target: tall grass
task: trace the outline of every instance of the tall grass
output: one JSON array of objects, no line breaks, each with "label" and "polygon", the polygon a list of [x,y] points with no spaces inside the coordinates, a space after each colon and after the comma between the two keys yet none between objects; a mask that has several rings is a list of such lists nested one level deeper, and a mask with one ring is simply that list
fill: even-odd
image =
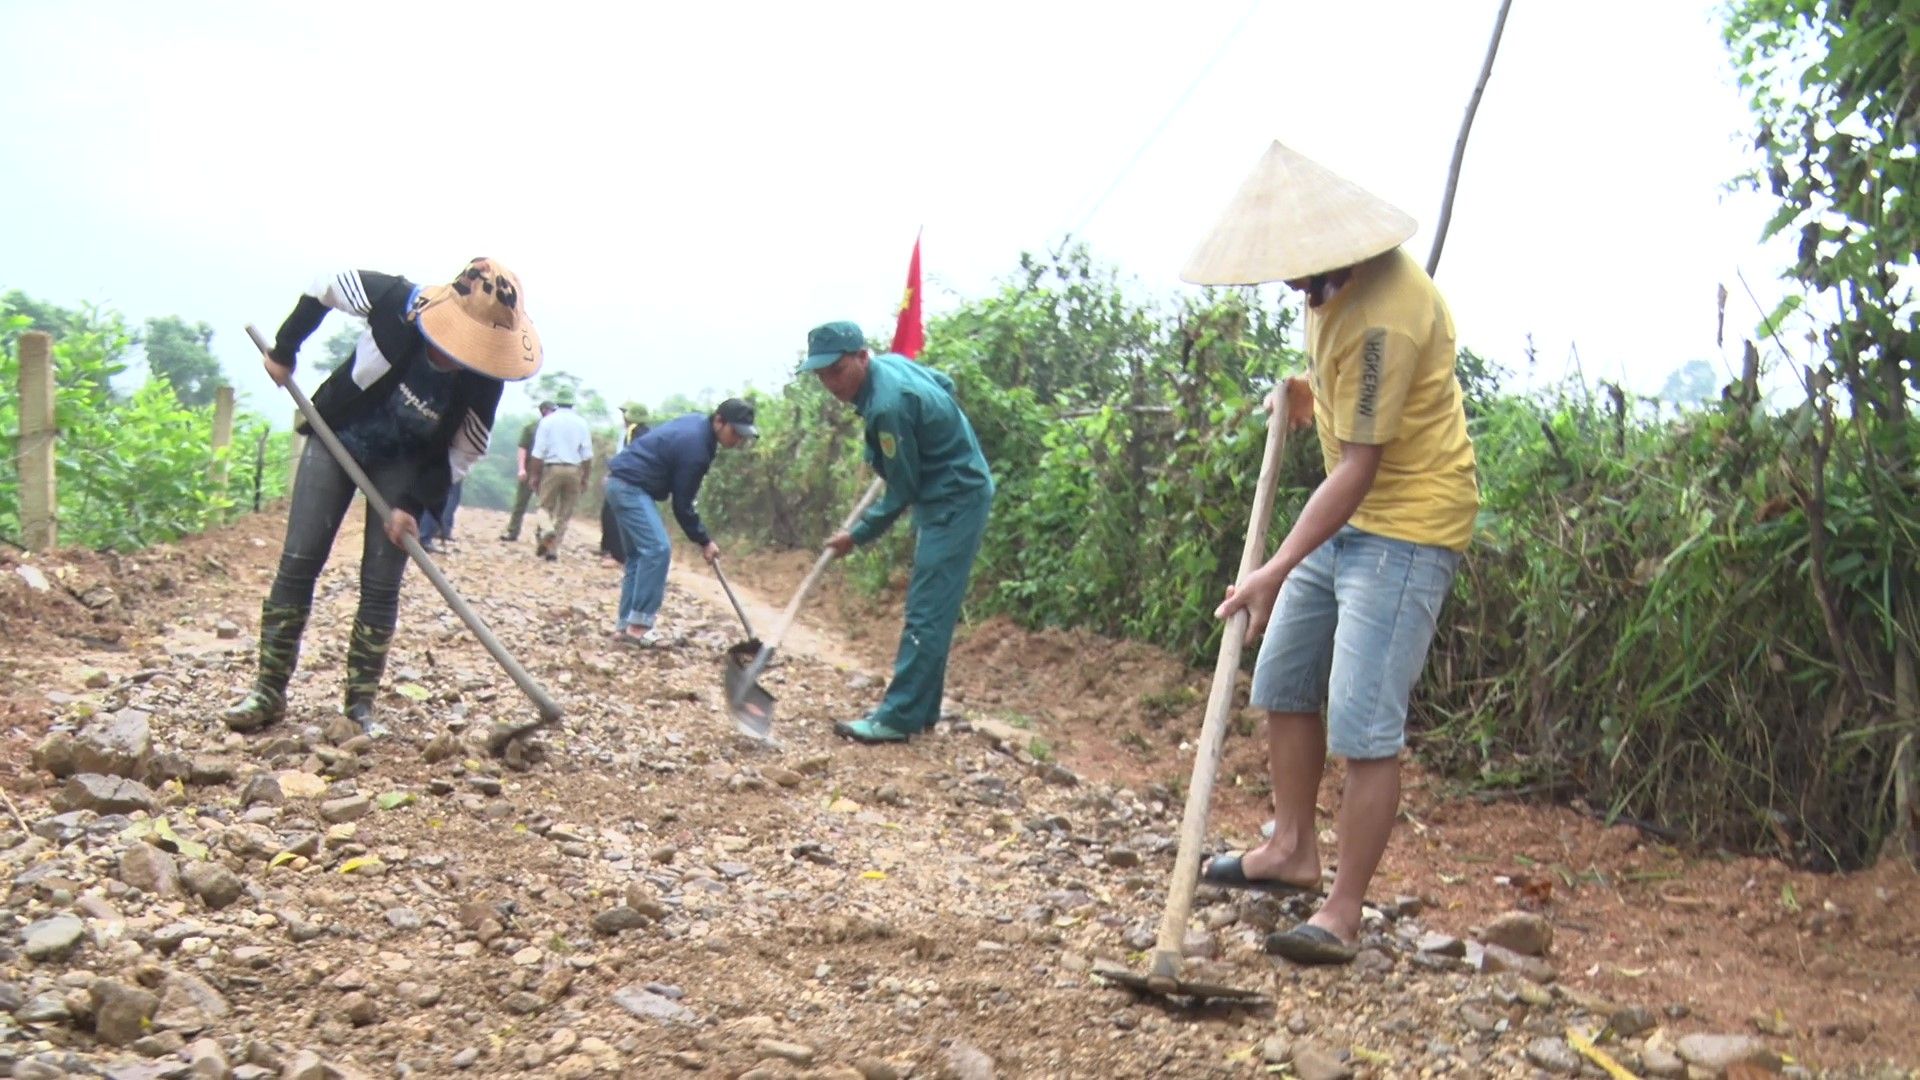
[{"label": "tall grass", "polygon": [[[1735,395],[1673,421],[1601,406],[1579,386],[1544,399],[1496,398],[1474,424],[1486,512],[1417,700],[1428,755],[1452,772],[1488,786],[1542,789],[1587,801],[1606,813],[1655,822],[1695,839],[1782,853],[1819,866],[1854,866],[1873,856],[1893,823],[1893,762],[1900,737],[1884,687],[1863,700],[1846,692],[1846,669],[1891,672],[1894,642],[1916,640],[1916,621],[1891,603],[1901,579],[1915,576],[1920,501],[1908,476],[1901,512],[1869,517],[1863,486],[1876,481],[1858,459],[1829,463],[1824,563],[1813,560],[1807,497],[1813,410],[1807,406],[1770,416]],[[1844,658],[1837,656],[1815,585],[1817,569],[1846,624]]]}]

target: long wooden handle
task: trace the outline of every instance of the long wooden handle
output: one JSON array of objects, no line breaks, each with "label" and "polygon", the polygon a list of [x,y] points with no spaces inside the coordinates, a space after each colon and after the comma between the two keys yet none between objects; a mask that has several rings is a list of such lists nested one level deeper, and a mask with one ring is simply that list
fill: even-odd
[{"label": "long wooden handle", "polygon": [[751,639],[755,636],[748,616],[729,583],[717,560],[710,563],[726,595],[742,624],[747,637]]},{"label": "long wooden handle", "polygon": [[[771,636],[765,640],[763,654],[769,653],[782,642],[795,620],[806,598],[836,556],[831,548],[825,547],[783,612]],[[871,504],[878,498],[884,487],[884,481],[876,478],[869,486],[841,526],[840,531],[850,531]]]},{"label": "long wooden handle", "polygon": [[[774,652],[792,626],[806,598],[835,556],[831,548],[824,548],[781,616],[771,636],[763,640],[763,644],[737,684],[733,703],[737,708],[744,696],[770,664]],[[841,526],[841,531],[850,531],[870,504],[878,497],[884,486],[883,480],[876,478],[865,491]]]},{"label": "long wooden handle", "polygon": [[[402,537],[404,549],[438,590],[450,607],[537,708],[543,720],[550,723],[561,717],[561,707],[501,643],[425,552],[415,536],[407,535]],[[313,433],[357,486],[384,524],[392,513],[391,508],[296,383],[289,379],[284,385]],[[257,328],[249,324],[246,331],[263,355],[269,355],[271,346]]]},{"label": "long wooden handle", "polygon": [[[1230,617],[1224,628],[1190,780],[1177,853],[1166,906],[1150,970],[1150,978],[1178,978],[1184,936],[1198,878],[1201,849],[1205,840],[1210,804],[1250,615],[1244,608]],[[1237,580],[1242,580],[1264,561],[1265,531],[1275,502],[1279,463],[1286,438],[1287,420],[1283,395],[1280,408],[1268,416],[1268,433]]]}]

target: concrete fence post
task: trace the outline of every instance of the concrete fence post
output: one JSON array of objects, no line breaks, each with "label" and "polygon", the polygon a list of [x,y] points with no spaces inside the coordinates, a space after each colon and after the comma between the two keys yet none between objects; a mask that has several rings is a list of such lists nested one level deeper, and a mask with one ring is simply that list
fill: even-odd
[{"label": "concrete fence post", "polygon": [[228,463],[221,452],[231,446],[234,405],[234,392],[231,386],[222,385],[216,388],[211,437],[211,448],[214,458],[211,467],[211,477],[216,490],[225,493],[229,472]]},{"label": "concrete fence post", "polygon": [[29,551],[44,551],[58,545],[58,520],[55,463],[56,455],[55,384],[51,353],[51,335],[37,331],[23,334],[18,343],[20,405],[18,463],[20,482],[19,509],[23,544]]}]

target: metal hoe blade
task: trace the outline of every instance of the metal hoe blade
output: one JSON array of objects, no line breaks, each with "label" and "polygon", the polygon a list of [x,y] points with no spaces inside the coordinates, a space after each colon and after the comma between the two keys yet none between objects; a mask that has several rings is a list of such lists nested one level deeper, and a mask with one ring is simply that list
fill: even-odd
[{"label": "metal hoe blade", "polygon": [[1110,962],[1099,962],[1092,967],[1093,974],[1104,980],[1144,993],[1251,1004],[1261,1004],[1268,1001],[1267,995],[1259,992],[1204,981],[1183,979],[1173,976],[1151,975],[1140,974]]},{"label": "metal hoe blade", "polygon": [[495,724],[487,739],[486,745],[489,753],[495,756],[503,755],[511,743],[537,731],[550,727],[561,718],[557,715],[549,717],[543,715],[531,721],[519,724],[504,722]]}]

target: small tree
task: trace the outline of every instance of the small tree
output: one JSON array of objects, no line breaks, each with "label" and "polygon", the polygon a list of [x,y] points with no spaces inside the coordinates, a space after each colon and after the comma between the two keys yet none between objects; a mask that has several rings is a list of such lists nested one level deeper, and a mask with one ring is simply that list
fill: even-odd
[{"label": "small tree", "polygon": [[223,383],[222,372],[210,349],[214,329],[205,322],[189,324],[175,315],[148,319],[144,342],[150,371],[168,382],[177,400],[186,407],[198,407],[212,403],[216,388]]},{"label": "small tree", "polygon": [[612,418],[612,411],[601,394],[597,391],[583,386],[583,381],[579,376],[558,370],[543,373],[528,386],[527,393],[536,402],[554,399],[563,388],[572,390],[575,398],[574,410],[591,421],[606,422]]},{"label": "small tree", "polygon": [[312,364],[316,372],[327,373],[350,361],[354,355],[359,341],[366,329],[366,323],[357,319],[350,319],[336,330],[324,343],[325,356]]}]

